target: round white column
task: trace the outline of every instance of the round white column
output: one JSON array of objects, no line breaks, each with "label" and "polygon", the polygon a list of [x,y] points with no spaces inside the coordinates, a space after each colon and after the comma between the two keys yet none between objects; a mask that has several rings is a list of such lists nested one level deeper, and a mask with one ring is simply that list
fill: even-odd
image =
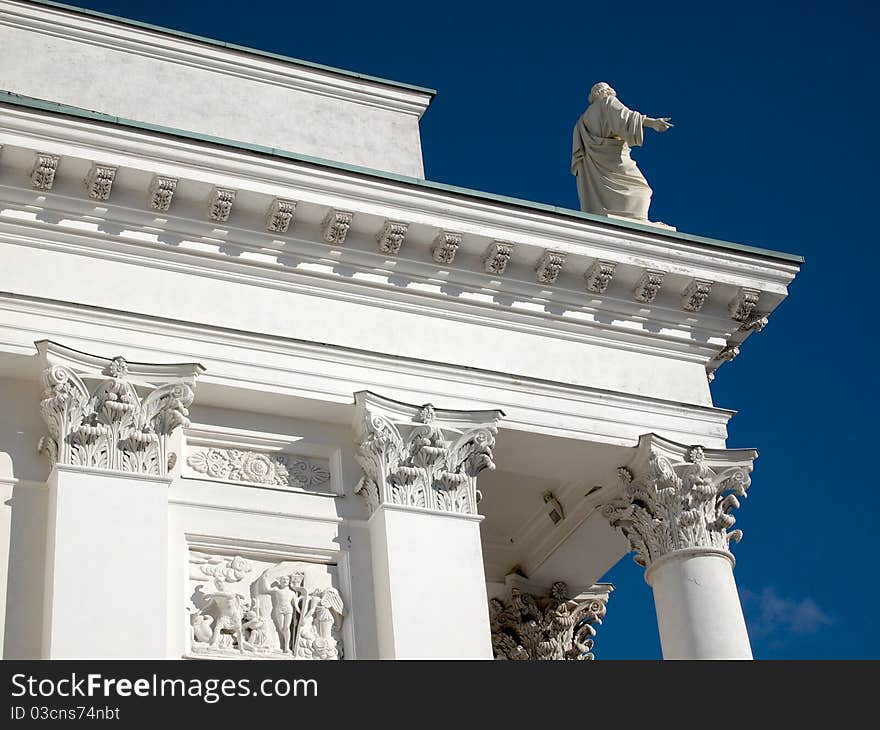
[{"label": "round white column", "polygon": [[674,443],[652,433],[640,438],[637,453],[630,466],[617,469],[624,488],[621,495],[603,506],[603,516],[629,540],[636,562],[646,568],[645,579],[652,586],[664,659],[752,659],[751,647],[733,574],[734,559],[729,544],[740,540],[743,532],[730,529],[736,521],[731,512],[738,508],[751,482],[750,474],[757,451],[750,449],[707,449]]},{"label": "round white column", "polygon": [[729,553],[693,548],[672,552],[656,560],[646,571],[645,578],[653,590],[659,630],[664,659],[751,659],[752,655],[744,618],[733,574],[733,558]]}]

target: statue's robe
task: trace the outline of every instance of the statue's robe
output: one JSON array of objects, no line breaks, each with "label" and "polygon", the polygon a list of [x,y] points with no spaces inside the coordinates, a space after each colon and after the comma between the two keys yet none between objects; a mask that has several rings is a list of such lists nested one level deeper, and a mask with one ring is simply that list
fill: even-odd
[{"label": "statue's robe", "polygon": [[577,122],[573,132],[572,173],[576,176],[581,211],[601,215],[610,215],[646,221],[652,192],[647,182],[630,155],[630,147],[643,145],[645,115],[629,109],[614,96],[608,95],[591,104]]}]

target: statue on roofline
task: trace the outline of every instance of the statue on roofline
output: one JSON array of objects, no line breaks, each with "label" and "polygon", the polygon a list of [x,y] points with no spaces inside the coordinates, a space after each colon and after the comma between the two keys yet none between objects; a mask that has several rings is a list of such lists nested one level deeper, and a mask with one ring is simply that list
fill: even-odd
[{"label": "statue on roofline", "polygon": [[576,177],[581,210],[589,213],[649,223],[648,212],[652,191],[645,178],[630,155],[630,147],[643,145],[645,127],[664,133],[673,126],[668,118],[653,118],[629,109],[617,98],[616,91],[604,81],[592,86],[589,98],[589,106],[574,127],[571,171]]}]

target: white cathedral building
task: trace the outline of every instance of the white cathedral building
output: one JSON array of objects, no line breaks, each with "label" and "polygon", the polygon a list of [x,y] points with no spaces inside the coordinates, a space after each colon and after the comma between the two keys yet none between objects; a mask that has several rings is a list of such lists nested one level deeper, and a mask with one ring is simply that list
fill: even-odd
[{"label": "white cathedral building", "polygon": [[5,658],[172,658],[329,659],[424,658],[591,659],[600,619],[621,600],[601,578],[632,551],[652,589],[665,658],[751,658],[751,651],[734,577],[734,512],[749,486],[756,450],[726,448],[728,410],[713,405],[709,381],[766,323],[799,270],[801,257],[426,181],[418,127],[433,91],[49,3],[0,0],[0,622]]}]

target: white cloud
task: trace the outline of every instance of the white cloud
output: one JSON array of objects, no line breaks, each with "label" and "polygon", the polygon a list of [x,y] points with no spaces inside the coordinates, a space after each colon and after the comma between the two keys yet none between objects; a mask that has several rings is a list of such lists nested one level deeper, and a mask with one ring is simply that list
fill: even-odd
[{"label": "white cloud", "polygon": [[772,587],[766,587],[759,594],[744,588],[740,591],[745,614],[750,631],[755,638],[781,639],[792,634],[801,636],[818,632],[824,627],[834,623],[834,619],[822,610],[814,600],[808,597],[798,600],[780,597]]}]

